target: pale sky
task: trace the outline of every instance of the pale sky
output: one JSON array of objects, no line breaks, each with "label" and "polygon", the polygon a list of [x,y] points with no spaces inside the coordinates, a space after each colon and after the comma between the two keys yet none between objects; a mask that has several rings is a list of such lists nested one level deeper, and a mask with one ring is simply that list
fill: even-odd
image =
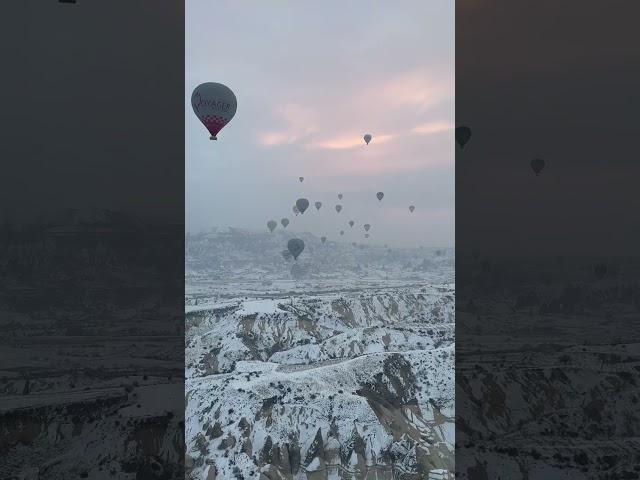
[{"label": "pale sky", "polygon": [[[423,0],[377,3],[361,1],[285,2],[252,2],[192,0],[186,3],[186,218],[188,231],[197,232],[217,225],[266,230],[266,221],[286,217],[292,222],[287,229],[324,235],[333,240],[363,241],[363,223],[372,224],[370,243],[400,246],[454,246],[454,77],[454,2],[446,0]],[[194,86],[207,81],[223,83],[233,90],[239,102],[235,116],[213,142],[194,114],[189,101]],[[299,197],[306,197],[312,205],[304,215],[295,217],[291,208]],[[374,138],[367,147],[361,137],[370,132]],[[374,196],[380,190],[386,194],[381,204]],[[317,199],[324,204],[319,212],[312,206]],[[344,206],[340,214],[333,209],[338,202]],[[357,222],[352,231],[346,223],[352,219]],[[415,204],[415,213],[409,214],[408,205]]]}]

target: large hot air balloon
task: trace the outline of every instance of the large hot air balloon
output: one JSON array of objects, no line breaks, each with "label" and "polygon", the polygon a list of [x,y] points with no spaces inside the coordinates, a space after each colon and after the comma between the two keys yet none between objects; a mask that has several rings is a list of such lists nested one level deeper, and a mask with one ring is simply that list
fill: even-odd
[{"label": "large hot air balloon", "polygon": [[340,201],[343,197],[343,194],[341,193],[338,194],[338,198]]},{"label": "large hot air balloon", "polygon": [[237,105],[237,101],[233,92],[225,85],[211,82],[207,82],[200,85],[195,88],[192,94],[191,101],[192,107],[196,115],[211,134],[210,140],[217,140],[217,135],[224,126],[229,123],[236,113]]},{"label": "large hot air balloon", "polygon": [[320,209],[322,205],[322,203],[320,201],[316,201],[315,204],[316,209],[319,210],[320,210]]},{"label": "large hot air balloon", "polygon": [[412,214],[415,209],[415,206],[414,205],[410,205],[409,208],[409,210]]},{"label": "large hot air balloon", "polygon": [[368,232],[371,227],[371,225],[369,224],[365,224],[364,227],[365,231],[367,231]]},{"label": "large hot air balloon", "polygon": [[289,221],[287,218],[283,218],[281,219],[281,223],[284,229],[285,228],[286,228],[290,222]]},{"label": "large hot air balloon", "polygon": [[537,176],[538,176],[545,166],[545,161],[541,159],[537,158],[535,158],[530,163],[531,167],[536,175]]},{"label": "large hot air balloon", "polygon": [[302,183],[304,181],[304,177],[300,176],[302,177],[299,177],[299,181]]},{"label": "large hot air balloon", "polygon": [[304,241],[298,238],[294,238],[289,240],[287,246],[288,250],[293,256],[296,261],[298,257],[301,254],[305,247]]},{"label": "large hot air balloon", "polygon": [[354,226],[355,222],[352,220],[351,220],[348,222],[350,227],[352,228]]},{"label": "large hot air balloon", "polygon": [[465,126],[460,126],[455,129],[455,135],[456,141],[462,150],[466,144],[470,139],[472,134],[471,129]]},{"label": "large hot air balloon", "polygon": [[338,213],[342,210],[342,206],[338,204],[338,205],[335,206],[335,209]]},{"label": "large hot air balloon", "polygon": [[326,241],[326,237],[324,236],[321,237],[321,242],[324,244]]},{"label": "large hot air balloon", "polygon": [[377,192],[376,195],[377,198],[380,202],[383,199],[384,195],[384,193],[382,192]]},{"label": "large hot air balloon", "polygon": [[267,226],[271,233],[272,232],[273,232],[277,226],[277,222],[275,220],[271,220],[267,222]]},{"label": "large hot air balloon", "polygon": [[365,143],[368,145],[372,139],[372,135],[370,134],[365,134],[363,138],[364,138]]},{"label": "large hot air balloon", "polygon": [[301,198],[296,201],[296,206],[300,213],[303,214],[307,209],[309,205],[309,201],[305,198]]},{"label": "large hot air balloon", "polygon": [[293,211],[296,216],[300,213],[300,212],[297,206],[295,204],[292,208]]}]

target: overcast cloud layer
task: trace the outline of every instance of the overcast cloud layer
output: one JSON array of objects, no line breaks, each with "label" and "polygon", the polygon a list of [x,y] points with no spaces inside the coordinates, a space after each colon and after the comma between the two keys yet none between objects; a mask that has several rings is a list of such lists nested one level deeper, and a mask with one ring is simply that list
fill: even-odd
[{"label": "overcast cloud layer", "polygon": [[[337,241],[341,229],[348,233],[342,239],[363,241],[362,224],[371,223],[371,243],[407,246],[454,246],[454,3],[440,0],[379,4],[374,7],[370,2],[251,2],[192,0],[187,3],[186,46],[186,214],[188,231],[197,232],[217,225],[266,230],[266,221],[288,217],[293,231],[308,231]],[[189,97],[194,87],[205,81],[223,82],[235,92],[239,103],[236,115],[214,143],[192,112]],[[319,213],[312,206],[304,216],[293,216],[292,205],[301,196],[324,203]],[[375,137],[367,147],[361,137],[367,132]],[[374,194],[382,189],[386,196],[380,204]],[[339,202],[345,207],[338,215],[333,208]],[[357,223],[352,231],[346,223],[352,219]],[[417,207],[412,215],[407,209],[411,203]]]}]

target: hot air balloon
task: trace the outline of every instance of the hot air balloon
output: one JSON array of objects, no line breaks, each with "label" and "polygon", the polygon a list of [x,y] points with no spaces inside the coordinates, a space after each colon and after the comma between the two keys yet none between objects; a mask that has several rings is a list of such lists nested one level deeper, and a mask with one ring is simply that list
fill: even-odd
[{"label": "hot air balloon", "polygon": [[340,194],[339,192],[338,197],[340,201],[343,197],[343,194],[341,193]]},{"label": "hot air balloon", "polygon": [[321,237],[321,242],[324,244],[326,241],[326,237],[324,236]]},{"label": "hot air balloon", "polygon": [[365,143],[368,145],[372,139],[372,135],[370,134],[365,134],[363,138],[364,138]]},{"label": "hot air balloon", "polygon": [[412,214],[415,209],[415,206],[414,205],[410,205],[409,208],[409,209]]},{"label": "hot air balloon", "polygon": [[289,240],[287,246],[288,250],[293,256],[296,261],[298,257],[301,254],[305,247],[304,241],[298,238],[294,238]]},{"label": "hot air balloon", "polygon": [[302,183],[304,181],[304,177],[300,176],[302,177],[299,177],[299,181]]},{"label": "hot air balloon", "polygon": [[352,228],[354,226],[355,222],[352,220],[351,220],[348,222],[350,227]]},{"label": "hot air balloon", "polygon": [[369,238],[369,234],[368,233],[364,235],[366,237],[364,238]]},{"label": "hot air balloon", "polygon": [[281,223],[284,229],[285,228],[288,226],[289,222],[290,221],[286,218],[282,218],[281,221]]},{"label": "hot air balloon", "polygon": [[322,203],[320,201],[316,201],[315,204],[316,209],[319,210],[320,210],[320,209],[322,205]]},{"label": "hot air balloon", "polygon": [[365,231],[367,231],[368,232],[371,227],[371,225],[369,224],[365,224],[364,227]]},{"label": "hot air balloon", "polygon": [[277,226],[277,222],[273,220],[271,220],[267,222],[267,226],[271,233],[272,232],[273,232]]},{"label": "hot air balloon", "polygon": [[299,211],[297,206],[295,204],[292,208],[293,211],[296,216],[301,212]]},{"label": "hot air balloon", "polygon": [[462,149],[463,149],[466,144],[470,139],[472,134],[471,129],[465,126],[460,126],[455,129],[455,135],[456,141]]},{"label": "hot air balloon", "polygon": [[341,230],[340,233],[340,235],[344,235],[344,230]]},{"label": "hot air balloon", "polygon": [[300,213],[303,214],[307,209],[309,205],[309,201],[305,198],[301,198],[296,201],[296,206]]},{"label": "hot air balloon", "polygon": [[383,200],[384,194],[383,192],[377,192],[376,196],[379,201]]},{"label": "hot air balloon", "polygon": [[538,176],[545,166],[545,161],[541,159],[537,158],[531,161],[530,165],[536,175],[537,176]]},{"label": "hot air balloon", "polygon": [[207,82],[196,87],[192,93],[191,102],[194,112],[199,119],[211,134],[210,140],[217,140],[217,135],[224,126],[229,123],[236,113],[237,105],[237,101],[233,92],[225,85],[211,82]]},{"label": "hot air balloon", "polygon": [[335,206],[335,209],[338,213],[342,210],[342,206],[338,204],[338,205]]}]

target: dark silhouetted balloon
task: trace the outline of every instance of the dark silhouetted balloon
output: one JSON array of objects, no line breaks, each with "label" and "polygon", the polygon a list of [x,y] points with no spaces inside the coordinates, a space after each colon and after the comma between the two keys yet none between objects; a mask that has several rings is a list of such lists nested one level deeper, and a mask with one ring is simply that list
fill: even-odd
[{"label": "dark silhouetted balloon", "polygon": [[536,175],[536,176],[539,175],[544,168],[545,166],[545,161],[541,159],[537,158],[532,160],[530,164],[532,169]]},{"label": "dark silhouetted balloon", "polygon": [[414,205],[410,205],[409,208],[409,210],[412,214],[415,209],[415,206]]},{"label": "dark silhouetted balloon", "polygon": [[271,220],[267,222],[267,226],[271,233],[272,232],[273,232],[277,226],[277,222],[275,220]]},{"label": "dark silhouetted balloon", "polygon": [[368,232],[371,227],[371,225],[369,224],[365,224],[364,227],[365,231],[367,231]]},{"label": "dark silhouetted balloon", "polygon": [[326,237],[324,236],[321,237],[321,242],[324,244],[326,241]]},{"label": "dark silhouetted balloon", "polygon": [[455,129],[455,137],[456,141],[463,150],[464,147],[470,139],[472,134],[471,129],[465,126],[460,126]]},{"label": "dark silhouetted balloon", "polygon": [[607,266],[604,264],[599,264],[594,267],[594,272],[597,278],[601,280],[603,278],[604,278],[607,273]]},{"label": "dark silhouetted balloon", "polygon": [[296,201],[296,206],[300,213],[302,214],[306,211],[309,206],[309,202],[306,198],[301,198]]},{"label": "dark silhouetted balloon", "polygon": [[353,220],[351,220],[348,222],[350,227],[353,227],[355,223]]},{"label": "dark silhouetted balloon", "polygon": [[340,233],[340,235],[344,235],[344,230],[341,230]]},{"label": "dark silhouetted balloon", "polygon": [[304,181],[304,177],[300,176],[302,177],[299,177],[299,181],[302,183]]},{"label": "dark silhouetted balloon", "polygon": [[370,134],[365,134],[363,138],[364,138],[365,143],[368,145],[372,139],[372,135]]},{"label": "dark silhouetted balloon", "polygon": [[335,206],[335,209],[338,213],[342,210],[342,206],[338,204],[338,205]]},{"label": "dark silhouetted balloon", "polygon": [[210,140],[217,140],[217,135],[223,127],[229,123],[236,113],[237,107],[237,100],[233,92],[226,86],[220,83],[208,82],[199,85],[194,90],[191,97],[191,102],[194,112],[198,118],[208,130],[211,136]]},{"label": "dark silhouetted balloon", "polygon": [[322,203],[320,201],[316,201],[315,204],[316,209],[319,210],[320,210],[320,209],[322,205]]},{"label": "dark silhouetted balloon", "polygon": [[304,241],[298,238],[294,238],[289,240],[287,246],[288,250],[293,256],[296,261],[298,257],[301,254],[305,247]]},{"label": "dark silhouetted balloon", "polygon": [[339,193],[341,194],[338,194],[338,199],[341,200],[343,198],[343,194]]},{"label": "dark silhouetted balloon", "polygon": [[383,200],[384,194],[383,192],[377,192],[376,196],[379,201]]},{"label": "dark silhouetted balloon", "polygon": [[297,206],[295,204],[292,208],[293,211],[296,216],[300,213],[300,212]]},{"label": "dark silhouetted balloon", "polygon": [[281,223],[284,229],[285,228],[286,228],[290,222],[289,221],[287,218],[283,218],[281,219]]}]

